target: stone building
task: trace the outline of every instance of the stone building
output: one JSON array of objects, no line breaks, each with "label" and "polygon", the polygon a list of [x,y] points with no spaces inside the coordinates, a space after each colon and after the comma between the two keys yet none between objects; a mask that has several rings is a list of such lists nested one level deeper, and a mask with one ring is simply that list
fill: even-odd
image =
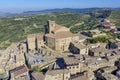
[{"label": "stone building", "polygon": [[59,70],[51,70],[47,71],[45,78],[45,80],[70,80],[70,74],[69,70],[65,69],[61,70],[63,69]]},{"label": "stone building", "polygon": [[112,39],[111,38],[108,42],[107,47],[107,49],[120,49],[120,42],[116,40]]},{"label": "stone building", "polygon": [[28,61],[28,65],[30,65],[31,69],[42,68],[40,69],[48,68],[50,66],[55,64],[56,59],[54,57],[50,56],[45,56],[38,54],[34,54],[34,56],[31,54],[25,54],[26,60]]},{"label": "stone building", "polygon": [[41,72],[37,72],[35,71],[31,73],[31,76],[33,78],[30,80],[34,80],[32,79],[36,80],[45,80],[45,75]]},{"label": "stone building", "polygon": [[102,75],[104,76],[106,80],[119,80],[115,75],[111,74],[106,74]]},{"label": "stone building", "polygon": [[75,54],[77,54],[88,55],[88,52],[89,50],[87,46],[77,41],[73,41],[72,43],[71,41],[70,47],[70,51]]},{"label": "stone building", "polygon": [[89,48],[89,55],[92,56],[102,56],[100,57],[104,56],[106,56],[104,55],[108,53],[108,50],[106,48],[106,43],[101,43],[99,44],[94,44],[97,46],[90,45]]},{"label": "stone building", "polygon": [[21,54],[19,48],[18,47],[19,43],[12,43],[4,52],[0,54],[1,55],[0,58],[0,66],[1,64],[0,69],[0,71],[3,75],[5,73],[7,76],[9,74],[8,71],[22,65],[26,63],[25,62],[24,54]]},{"label": "stone building", "polygon": [[15,68],[16,69],[10,70],[10,74],[11,80],[30,80],[29,70],[28,69],[26,65],[24,65],[20,66]]},{"label": "stone building", "polygon": [[78,41],[79,40],[79,36],[76,34],[71,33],[69,29],[70,28],[67,28],[63,26],[56,24],[55,21],[49,21],[48,21],[46,26],[45,24],[45,41],[47,46],[57,51],[68,51],[69,47],[71,41],[76,40]]},{"label": "stone building", "polygon": [[115,29],[116,28],[115,24],[113,24],[110,20],[104,19],[102,20],[101,20],[100,24],[103,28],[108,29]]},{"label": "stone building", "polygon": [[44,47],[43,34],[29,34],[27,37],[28,51],[33,51],[38,49],[42,47],[43,45]]},{"label": "stone building", "polygon": [[117,76],[119,80],[120,78],[120,70],[116,72],[116,76]]},{"label": "stone building", "polygon": [[64,57],[66,58],[62,58],[64,59],[64,64],[66,65],[64,65],[66,69],[68,69],[72,75],[75,74],[79,73],[84,71],[83,66],[85,65],[77,59],[76,59],[73,57]]},{"label": "stone building", "polygon": [[20,43],[18,47],[19,47],[20,53],[23,54],[27,52],[27,47],[25,46],[27,46],[25,42],[21,43]]},{"label": "stone building", "polygon": [[95,37],[106,36],[106,35],[107,34],[103,33],[97,29],[94,30],[84,31],[80,33],[82,34],[89,37]]}]

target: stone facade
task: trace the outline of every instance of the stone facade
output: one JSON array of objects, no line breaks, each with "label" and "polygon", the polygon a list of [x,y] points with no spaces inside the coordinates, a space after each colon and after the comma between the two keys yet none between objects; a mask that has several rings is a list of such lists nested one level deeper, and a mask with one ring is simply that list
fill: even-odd
[{"label": "stone facade", "polygon": [[70,80],[70,72],[68,70],[64,69],[62,70],[52,70],[47,72],[46,75],[45,80]]},{"label": "stone facade", "polygon": [[88,55],[89,50],[87,46],[79,42],[71,42],[70,47],[70,51],[75,54],[77,54]]},{"label": "stone facade", "polygon": [[79,73],[85,70],[83,68],[84,64],[77,59],[76,59],[73,57],[65,57],[64,60],[64,64],[65,62],[66,69],[68,69],[72,75]]},{"label": "stone facade", "polygon": [[45,34],[46,32],[45,37],[45,41],[47,46],[57,51],[68,51],[70,43],[71,42],[74,40],[78,40],[77,41],[79,40],[79,36],[75,34],[73,34],[68,30],[70,29],[63,26],[57,24],[53,21],[48,21],[46,26],[45,27],[45,31],[46,29]]},{"label": "stone facade", "polygon": [[22,79],[25,80],[23,79],[28,80],[30,79],[29,72],[29,71],[26,65],[22,65],[22,66],[17,67],[14,69],[10,71],[11,79],[12,80],[18,80]]},{"label": "stone facade", "polygon": [[43,34],[29,34],[27,37],[28,51],[34,51],[42,47],[43,45],[44,47]]},{"label": "stone facade", "polygon": [[[0,64],[3,66],[0,66],[0,72],[3,73],[9,74],[8,71],[15,68],[16,67],[20,66],[26,63],[25,62],[24,54],[22,54],[18,47],[19,45],[19,43],[14,43],[12,44],[2,53],[1,54],[0,58],[1,56],[0,60]],[[17,48],[16,49],[16,47],[17,47]]]}]

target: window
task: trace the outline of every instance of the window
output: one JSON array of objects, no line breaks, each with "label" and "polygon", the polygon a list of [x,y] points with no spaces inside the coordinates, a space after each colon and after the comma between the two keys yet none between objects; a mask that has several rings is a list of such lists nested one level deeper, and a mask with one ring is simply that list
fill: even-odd
[{"label": "window", "polygon": [[86,49],[86,54],[88,50],[89,49]]},{"label": "window", "polygon": [[68,77],[65,78],[68,79]]},{"label": "window", "polygon": [[52,27],[55,25],[51,24]]}]

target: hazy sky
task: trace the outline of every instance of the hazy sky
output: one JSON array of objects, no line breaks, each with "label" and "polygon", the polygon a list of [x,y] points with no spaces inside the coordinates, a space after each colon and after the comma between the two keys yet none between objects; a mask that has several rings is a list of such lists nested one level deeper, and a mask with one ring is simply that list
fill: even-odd
[{"label": "hazy sky", "polygon": [[20,11],[35,10],[47,9],[56,8],[84,8],[99,7],[115,7],[113,8],[118,7],[120,7],[120,0],[0,0],[0,11],[8,12],[11,11]]}]

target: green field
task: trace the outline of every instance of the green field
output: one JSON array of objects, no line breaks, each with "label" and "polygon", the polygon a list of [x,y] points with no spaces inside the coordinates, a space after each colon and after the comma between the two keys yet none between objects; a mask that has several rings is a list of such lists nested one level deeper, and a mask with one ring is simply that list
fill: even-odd
[{"label": "green field", "polygon": [[8,17],[0,18],[0,49],[5,48],[11,44],[13,42],[17,42],[26,39],[26,35],[28,34],[35,33],[43,33],[44,31],[44,25],[45,25],[47,20],[54,20],[59,24],[67,27],[70,28],[71,32],[76,33],[84,29],[88,30],[93,29],[94,29],[98,26],[99,26],[98,22],[103,18],[107,18],[114,22],[117,26],[120,26],[120,10],[104,10],[98,11],[100,10],[94,10],[96,11],[91,11],[82,13],[68,12],[57,12],[42,14],[44,13],[39,14],[35,14],[26,16],[22,16]]}]

